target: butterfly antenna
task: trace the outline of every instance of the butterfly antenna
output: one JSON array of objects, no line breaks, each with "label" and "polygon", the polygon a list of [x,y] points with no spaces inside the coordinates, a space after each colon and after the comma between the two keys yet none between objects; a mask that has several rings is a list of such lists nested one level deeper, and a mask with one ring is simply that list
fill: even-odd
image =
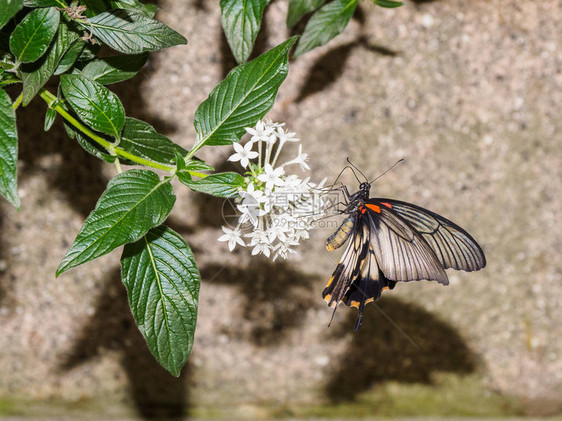
[{"label": "butterfly antenna", "polygon": [[[365,179],[368,183],[368,179],[363,172],[350,161],[349,157],[347,157],[347,161],[351,166],[353,168],[357,170]],[[358,182],[361,183],[361,182],[354,172],[354,174]]]},{"label": "butterfly antenna", "polygon": [[340,172],[336,179],[332,185],[333,186],[335,186],[337,182],[343,173],[346,169],[350,168],[350,166],[345,166]]},{"label": "butterfly antenna", "polygon": [[405,160],[404,157],[396,162],[389,168],[377,177],[370,182],[368,183],[370,184],[374,183],[377,180],[393,169],[394,167]]}]

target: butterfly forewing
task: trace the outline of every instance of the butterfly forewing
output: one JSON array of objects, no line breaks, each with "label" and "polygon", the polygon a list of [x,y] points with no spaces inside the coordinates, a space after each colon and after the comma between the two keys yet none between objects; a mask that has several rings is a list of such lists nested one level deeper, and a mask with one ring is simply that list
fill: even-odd
[{"label": "butterfly forewing", "polygon": [[414,230],[403,220],[388,209],[381,207],[379,213],[373,212],[367,214],[370,221],[371,233],[371,240],[378,264],[385,277],[394,281],[434,280],[444,284],[448,284],[448,278],[442,266],[429,246],[418,233]]},{"label": "butterfly forewing", "polygon": [[481,269],[486,265],[484,253],[476,241],[462,228],[445,218],[431,211],[409,203],[386,199],[370,199],[369,202],[381,204],[389,210],[405,220],[415,231],[419,233],[431,248],[444,268],[452,268],[458,270],[473,271]]}]

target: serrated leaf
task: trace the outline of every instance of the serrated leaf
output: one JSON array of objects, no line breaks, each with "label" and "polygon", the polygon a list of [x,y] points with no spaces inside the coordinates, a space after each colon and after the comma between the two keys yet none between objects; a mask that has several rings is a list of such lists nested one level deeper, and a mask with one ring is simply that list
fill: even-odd
[{"label": "serrated leaf", "polygon": [[17,191],[17,167],[18,145],[16,121],[15,111],[12,106],[12,101],[6,92],[0,89],[0,193],[19,210],[20,202]]},{"label": "serrated leaf", "polygon": [[114,177],[108,184],[107,188],[98,201],[95,208],[89,215],[71,247],[57,269],[57,276],[71,268],[82,264],[108,253],[117,247],[140,239],[150,228],[160,225],[166,218],[172,209],[175,199],[169,180],[161,180],[154,172],[147,170],[129,170]]},{"label": "serrated leaf", "polygon": [[20,10],[22,9],[23,5],[23,0],[0,0],[0,29]]},{"label": "serrated leaf", "polygon": [[57,113],[54,109],[48,107],[45,115],[44,126],[44,130],[45,132],[49,131],[53,124],[55,120]]},{"label": "serrated leaf", "polygon": [[19,23],[11,34],[9,43],[11,51],[19,62],[25,63],[32,62],[40,58],[47,50],[57,30],[60,20],[60,13],[55,7],[41,8],[32,11]]},{"label": "serrated leaf", "polygon": [[286,23],[289,28],[295,25],[305,15],[315,10],[325,3],[326,0],[289,0],[289,6]]},{"label": "serrated leaf", "polygon": [[120,9],[109,12],[104,12],[89,19],[85,29],[93,28],[95,37],[111,48],[122,53],[129,54],[133,54],[163,49],[173,46],[187,43],[187,41],[183,36],[157,20],[151,19],[142,14],[129,10]]},{"label": "serrated leaf", "polygon": [[228,43],[237,62],[242,63],[247,60],[252,50],[261,25],[264,10],[270,0],[220,0],[221,14],[221,23]]},{"label": "serrated leaf", "polygon": [[110,91],[104,86],[81,75],[72,75],[66,74],[61,76],[61,88],[65,98],[77,115],[93,129],[109,135],[119,139],[124,124],[125,112],[123,107],[117,96]]},{"label": "serrated leaf", "polygon": [[230,72],[225,79],[214,88],[207,99],[199,105],[195,113],[194,125],[198,134],[197,148],[204,144],[211,145],[226,145],[238,141],[245,132],[245,127],[251,127],[270,110],[273,105],[279,87],[286,77],[288,72],[288,52],[298,37],[292,37],[283,43],[253,60],[237,67]]},{"label": "serrated leaf", "polygon": [[181,236],[166,226],[161,226],[152,229],[139,241],[125,246],[121,259],[122,269],[122,278],[127,290],[130,308],[140,331],[144,337],[150,350],[159,363],[174,376],[179,376],[181,369],[189,357],[193,344],[196,324],[200,281],[200,275],[191,249]]},{"label": "serrated leaf", "polygon": [[22,74],[23,84],[23,105],[26,106],[52,76],[60,61],[72,44],[78,37],[76,33],[70,30],[66,24],[62,23],[59,27],[55,40],[49,47],[48,52],[38,61],[27,66],[24,66]]},{"label": "serrated leaf", "polygon": [[387,0],[372,0],[375,5],[386,8],[395,8],[403,5],[404,3],[399,1]]},{"label": "serrated leaf", "polygon": [[148,53],[143,53],[145,54],[121,56],[106,57],[89,62],[81,71],[82,75],[98,82],[104,85],[120,82],[129,79],[136,75],[146,62],[148,58]]},{"label": "serrated leaf", "polygon": [[358,0],[334,0],[316,11],[308,22],[304,32],[296,48],[294,55],[299,56],[317,47],[325,44],[343,31],[349,22],[357,6]]},{"label": "serrated leaf", "polygon": [[197,180],[192,180],[189,174],[182,170],[176,173],[180,181],[194,191],[205,193],[217,197],[229,198],[238,196],[239,188],[243,186],[244,182],[244,177],[238,173],[232,172],[219,173],[208,175],[207,177]]},{"label": "serrated leaf", "polygon": [[149,161],[167,165],[174,165],[176,161],[175,156],[176,151],[185,155],[187,152],[164,135],[160,134],[149,124],[143,121],[128,117],[127,116],[118,148]]}]

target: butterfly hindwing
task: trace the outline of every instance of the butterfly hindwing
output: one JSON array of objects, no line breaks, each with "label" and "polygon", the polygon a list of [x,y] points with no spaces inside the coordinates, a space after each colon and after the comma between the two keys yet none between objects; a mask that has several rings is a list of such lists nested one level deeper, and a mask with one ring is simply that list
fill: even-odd
[{"label": "butterfly hindwing", "polygon": [[353,228],[346,247],[341,259],[321,295],[331,308],[342,300],[346,294],[350,286],[356,279],[361,269],[361,265],[368,253],[370,232],[368,226],[364,225],[357,215],[354,218]]}]

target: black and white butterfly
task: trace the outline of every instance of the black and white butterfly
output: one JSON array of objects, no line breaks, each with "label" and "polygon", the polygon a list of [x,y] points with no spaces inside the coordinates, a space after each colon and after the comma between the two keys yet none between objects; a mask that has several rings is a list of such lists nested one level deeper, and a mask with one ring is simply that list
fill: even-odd
[{"label": "black and white butterfly", "polygon": [[372,182],[362,182],[358,191],[350,195],[346,187],[342,188],[346,200],[346,206],[343,212],[348,215],[336,232],[328,238],[326,248],[330,251],[337,249],[349,241],[341,259],[322,293],[324,300],[335,310],[340,301],[359,310],[359,315],[354,330],[359,330],[365,305],[378,299],[383,290],[394,288],[397,282],[424,280],[436,281],[444,285],[449,283],[445,269],[451,268],[456,270],[475,271],[485,267],[486,260],[482,249],[469,233],[449,220],[433,212],[410,203],[389,199],[369,197]]}]

